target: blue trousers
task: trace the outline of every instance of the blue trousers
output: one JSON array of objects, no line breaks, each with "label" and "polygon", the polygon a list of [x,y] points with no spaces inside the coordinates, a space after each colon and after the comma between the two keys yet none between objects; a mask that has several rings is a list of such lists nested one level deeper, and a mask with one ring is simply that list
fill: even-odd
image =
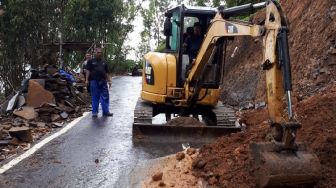
[{"label": "blue trousers", "polygon": [[108,85],[106,80],[91,80],[90,83],[90,92],[92,100],[92,114],[97,116],[99,107],[99,102],[101,103],[103,114],[108,114],[109,112],[109,96]]}]

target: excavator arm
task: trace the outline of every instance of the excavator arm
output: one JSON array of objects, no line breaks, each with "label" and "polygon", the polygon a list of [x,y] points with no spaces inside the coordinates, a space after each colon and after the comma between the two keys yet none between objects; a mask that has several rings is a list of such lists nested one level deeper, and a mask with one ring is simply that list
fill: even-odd
[{"label": "excavator arm", "polygon": [[[273,0],[255,5],[249,4],[234,8],[234,10],[226,9],[228,10],[220,9],[214,18],[207,32],[197,56],[187,77],[184,88],[186,96],[187,104],[192,105],[197,101],[200,91],[202,88],[202,82],[206,65],[212,62],[219,43],[217,43],[220,38],[242,36],[263,37],[263,52],[258,52],[264,54],[264,61],[262,66],[266,73],[267,94],[270,120],[275,123],[281,124],[292,118],[292,114],[290,98],[291,87],[290,68],[287,40],[287,33],[288,29],[281,10]],[[248,10],[257,10],[266,7],[266,19],[264,25],[257,25],[234,21],[226,20],[227,14],[232,15],[239,15],[239,12],[244,13]],[[283,106],[284,89],[286,90],[288,101],[288,108],[290,113],[287,115],[283,113],[284,105]],[[283,89],[283,85],[287,86]]]}]

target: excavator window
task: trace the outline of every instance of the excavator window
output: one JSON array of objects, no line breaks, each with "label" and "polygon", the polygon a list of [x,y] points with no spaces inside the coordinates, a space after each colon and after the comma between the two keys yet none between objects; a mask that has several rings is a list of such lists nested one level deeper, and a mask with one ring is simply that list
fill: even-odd
[{"label": "excavator window", "polygon": [[180,23],[181,23],[180,19],[180,15],[179,11],[175,10],[177,11],[172,12],[171,16],[166,19],[169,20],[171,25],[169,29],[172,31],[166,33],[169,33],[169,35],[166,35],[166,50],[169,51],[173,52],[177,52],[179,48],[180,32]]},{"label": "excavator window", "polygon": [[166,38],[166,52],[169,53],[174,54],[176,58],[177,68],[176,81],[177,79],[177,86],[181,87],[184,83],[186,76],[187,71],[187,67],[190,63],[190,59],[188,55],[185,50],[184,43],[187,33],[188,29],[190,34],[192,29],[195,23],[200,23],[201,29],[201,33],[204,35],[207,31],[210,21],[215,15],[216,11],[208,8],[205,9],[196,7],[187,7],[183,5],[169,10],[165,13],[167,23],[164,23],[169,26],[169,32],[164,31]]}]

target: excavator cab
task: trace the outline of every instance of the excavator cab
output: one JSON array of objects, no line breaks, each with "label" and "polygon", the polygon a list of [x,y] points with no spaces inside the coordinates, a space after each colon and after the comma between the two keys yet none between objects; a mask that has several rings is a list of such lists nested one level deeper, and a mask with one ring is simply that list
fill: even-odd
[{"label": "excavator cab", "polygon": [[[152,117],[161,114],[165,114],[167,121],[171,120],[172,116],[181,116],[185,117],[192,116],[202,121],[207,125],[211,125],[213,130],[217,127],[223,129],[215,132],[222,132],[228,130],[238,131],[241,127],[235,127],[235,119],[234,111],[220,103],[218,107],[223,67],[225,40],[218,41],[219,46],[215,51],[210,61],[202,72],[202,83],[198,94],[193,97],[190,105],[185,99],[188,92],[185,87],[191,69],[194,65],[197,54],[201,47],[214,17],[218,11],[216,8],[206,7],[197,7],[181,5],[169,10],[165,13],[164,34],[166,36],[164,53],[150,52],[145,55],[144,71],[141,95],[142,100],[152,103]],[[195,55],[191,56],[188,52],[186,42],[185,41],[194,34],[190,32],[195,24],[199,24],[200,31],[198,44],[199,46],[194,49]],[[191,87],[196,87],[196,82],[192,81],[188,83]],[[139,121],[136,118],[135,122]]]},{"label": "excavator cab", "polygon": [[[200,39],[203,40],[204,36],[207,32],[211,21],[217,12],[217,9],[209,7],[203,7],[189,6],[181,5],[169,10],[165,14],[166,18],[164,24],[164,34],[166,37],[165,47],[165,52],[169,53],[174,55],[176,59],[176,83],[177,87],[183,87],[190,65],[196,57],[190,57],[187,50],[186,41],[193,35],[194,25],[198,24],[201,30],[200,33]],[[214,88],[219,88],[221,76],[220,72],[221,68],[221,64],[217,61],[213,61],[211,69],[209,69],[206,75],[208,75],[207,82],[202,86],[205,88],[209,87]],[[201,42],[198,47],[199,49],[201,46]]]}]

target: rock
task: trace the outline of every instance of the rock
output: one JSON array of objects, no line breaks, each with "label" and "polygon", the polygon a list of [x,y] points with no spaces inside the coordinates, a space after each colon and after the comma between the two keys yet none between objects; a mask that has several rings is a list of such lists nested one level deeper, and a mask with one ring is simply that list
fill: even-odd
[{"label": "rock", "polygon": [[45,79],[31,79],[31,80],[36,82],[42,86],[44,89],[45,85]]},{"label": "rock", "polygon": [[27,99],[27,105],[33,107],[38,107],[44,104],[44,103],[48,103],[55,104],[55,98],[53,94],[49,91],[45,90],[38,82],[34,80],[30,80],[29,83]]},{"label": "rock", "polygon": [[241,125],[238,118],[235,122],[235,127],[241,127]]},{"label": "rock", "polygon": [[186,151],[186,153],[190,156],[196,153],[196,149],[192,148],[188,148]]},{"label": "rock", "polygon": [[3,127],[2,129],[0,126],[0,140],[3,139],[4,135]]},{"label": "rock", "polygon": [[65,102],[65,104],[72,108],[75,108],[75,106],[68,100],[63,101]]},{"label": "rock", "polygon": [[19,97],[19,92],[17,92],[8,102],[7,109],[6,107],[6,112],[12,111],[15,107],[18,99]]},{"label": "rock", "polygon": [[20,145],[21,142],[20,141],[18,138],[14,137],[11,141],[10,139],[10,144],[16,146]]},{"label": "rock", "polygon": [[331,49],[329,53],[332,54],[336,54],[336,48],[332,48],[334,49]]},{"label": "rock", "polygon": [[53,107],[48,107],[44,106],[42,107],[37,109],[40,115],[42,113],[47,113],[49,115],[53,113],[57,113],[55,112],[55,108]]},{"label": "rock", "polygon": [[145,138],[144,135],[140,134],[136,134],[138,135],[135,135],[135,138],[140,140]]},{"label": "rock", "polygon": [[0,140],[0,146],[6,146],[10,144],[11,140]]},{"label": "rock", "polygon": [[252,109],[254,108],[254,104],[253,104],[250,102],[244,102],[240,104],[240,106],[239,110],[243,110]]},{"label": "rock", "polygon": [[62,119],[67,119],[69,115],[67,114],[69,113],[64,112],[63,111],[60,115]]},{"label": "rock", "polygon": [[99,163],[99,159],[95,159],[95,163],[98,164]]},{"label": "rock", "polygon": [[152,176],[152,180],[154,181],[158,181],[162,180],[163,174],[162,172],[158,172],[153,175]]},{"label": "rock", "polygon": [[211,185],[215,185],[218,181],[215,177],[212,177],[208,179],[208,184]]},{"label": "rock", "polygon": [[63,127],[63,123],[52,122],[54,123],[52,123],[53,127],[54,127],[58,128]]},{"label": "rock", "polygon": [[201,169],[205,167],[206,163],[205,161],[201,159],[198,159],[194,161],[193,161],[192,165],[194,169],[195,168]]},{"label": "rock", "polygon": [[160,181],[159,184],[160,187],[164,187],[166,184],[162,181]]},{"label": "rock", "polygon": [[31,135],[31,130],[27,127],[12,127],[9,131],[10,136],[17,138],[22,141],[27,142],[32,142],[33,140],[32,133]]},{"label": "rock", "polygon": [[325,67],[321,67],[323,68],[320,68],[319,72],[320,74],[329,72],[327,68]]},{"label": "rock", "polygon": [[326,74],[323,74],[319,75],[316,81],[317,86],[318,85],[320,84],[327,83],[329,80],[329,76]]},{"label": "rock", "polygon": [[53,122],[57,121],[61,119],[61,116],[57,114],[52,114],[51,117],[51,121]]},{"label": "rock", "polygon": [[185,153],[181,152],[178,152],[176,155],[176,159],[179,161],[185,158]]},{"label": "rock", "polygon": [[37,127],[42,128],[46,126],[46,123],[42,122],[37,122]]},{"label": "rock", "polygon": [[4,125],[0,125],[0,129],[7,130],[8,130],[13,126],[8,124],[2,124]]},{"label": "rock", "polygon": [[22,119],[18,118],[16,118],[11,122],[13,126],[19,126],[23,124]]},{"label": "rock", "polygon": [[266,107],[266,102],[264,101],[260,102],[255,104],[255,109],[261,109]]},{"label": "rock", "polygon": [[18,98],[17,105],[16,103],[16,108],[21,108],[23,105],[24,107],[24,105],[26,102],[26,100],[24,96],[20,95]]},{"label": "rock", "polygon": [[23,107],[20,109],[16,110],[13,112],[15,115],[23,118],[29,120],[35,119],[38,115],[35,111],[34,108],[30,107]]},{"label": "rock", "polygon": [[51,122],[51,119],[50,115],[41,115],[40,113],[39,118],[40,120],[44,122]]}]

